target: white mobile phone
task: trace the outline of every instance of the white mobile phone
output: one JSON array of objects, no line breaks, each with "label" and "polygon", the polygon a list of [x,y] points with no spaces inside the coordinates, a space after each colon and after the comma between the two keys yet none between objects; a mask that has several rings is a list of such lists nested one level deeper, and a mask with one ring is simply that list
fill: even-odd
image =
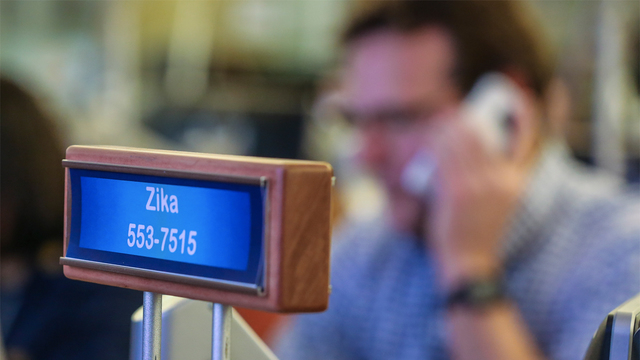
[{"label": "white mobile phone", "polygon": [[[463,120],[475,130],[489,151],[506,151],[508,144],[508,122],[513,115],[521,95],[517,85],[505,75],[497,72],[492,72],[484,75],[478,80],[462,104],[461,114]],[[418,196],[425,196],[428,192],[432,178],[437,166],[436,162],[426,149],[420,149],[413,157],[405,167],[401,175],[401,183],[404,190],[411,194]]]}]

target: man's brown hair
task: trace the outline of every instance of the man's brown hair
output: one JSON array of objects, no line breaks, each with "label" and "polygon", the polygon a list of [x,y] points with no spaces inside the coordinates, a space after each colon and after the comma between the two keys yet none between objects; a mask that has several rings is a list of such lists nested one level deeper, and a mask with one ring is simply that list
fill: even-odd
[{"label": "man's brown hair", "polygon": [[388,29],[404,32],[410,32],[426,26],[440,26],[449,32],[454,39],[457,55],[454,78],[465,95],[482,74],[492,71],[516,71],[523,75],[528,86],[532,88],[538,96],[542,97],[551,79],[553,71],[550,54],[542,39],[541,33],[518,1],[452,1],[432,1],[388,0],[386,1],[366,1],[358,5],[354,14],[343,35],[343,44],[348,45],[364,36],[379,30]]}]

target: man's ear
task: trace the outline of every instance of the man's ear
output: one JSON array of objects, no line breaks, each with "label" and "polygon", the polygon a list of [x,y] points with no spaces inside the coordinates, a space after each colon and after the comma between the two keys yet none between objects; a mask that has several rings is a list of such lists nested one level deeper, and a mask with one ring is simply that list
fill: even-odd
[{"label": "man's ear", "polygon": [[571,98],[569,90],[565,82],[560,77],[554,77],[551,81],[545,94],[544,100],[545,106],[545,119],[542,119],[547,122],[546,127],[549,136],[564,138],[566,134],[568,123],[571,116]]},{"label": "man's ear", "polygon": [[534,90],[528,86],[528,83],[522,73],[517,71],[510,71],[505,73],[514,81],[519,90],[518,99],[511,123],[510,130],[509,147],[509,157],[514,163],[525,165],[529,164],[535,157],[538,152],[542,140],[543,102],[536,94]]}]

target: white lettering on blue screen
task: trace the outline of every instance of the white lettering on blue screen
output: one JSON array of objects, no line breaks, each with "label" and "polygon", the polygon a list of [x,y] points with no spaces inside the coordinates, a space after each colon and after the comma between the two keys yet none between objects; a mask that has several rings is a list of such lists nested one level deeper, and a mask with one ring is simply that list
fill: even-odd
[{"label": "white lettering on blue screen", "polygon": [[[165,194],[164,188],[160,187],[147,186],[145,189],[150,193],[146,205],[145,210],[163,212],[178,213],[178,198],[174,195]],[[160,244],[160,239],[153,237],[154,229],[152,225],[136,224],[130,223],[128,229],[128,234],[127,243],[130,248],[136,246],[139,248],[145,247],[151,251],[154,244]],[[168,248],[171,253],[175,252],[178,247],[179,239],[182,243],[179,253],[184,254],[187,230],[183,230],[178,237],[174,236],[179,233],[179,229],[162,227],[161,230],[164,234],[161,246],[161,251],[164,251],[168,236],[169,234],[169,244]],[[197,231],[188,231],[188,238],[187,253],[192,256],[196,250],[196,243],[195,236],[197,235]],[[152,205],[155,196],[155,205]],[[147,236],[145,241],[145,230]]]},{"label": "white lettering on blue screen", "polygon": [[158,182],[135,181],[81,176],[81,228],[79,246],[85,248],[159,259],[240,270],[246,269],[252,237],[252,211],[250,195],[246,192],[200,186],[169,184]]},{"label": "white lettering on blue screen", "polygon": [[[159,188],[147,186],[145,190],[149,192],[149,197],[146,206],[146,210],[153,211],[166,212],[175,213],[179,213],[178,204],[178,199],[176,195],[165,194],[163,188]],[[154,199],[155,194],[155,205],[151,205]]]}]

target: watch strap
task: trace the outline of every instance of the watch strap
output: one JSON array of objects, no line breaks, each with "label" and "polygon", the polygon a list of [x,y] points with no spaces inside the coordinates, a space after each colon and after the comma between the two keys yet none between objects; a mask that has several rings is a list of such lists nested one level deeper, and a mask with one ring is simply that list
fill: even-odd
[{"label": "watch strap", "polygon": [[506,293],[504,283],[501,277],[492,277],[490,278],[485,278],[469,280],[465,282],[448,295],[446,300],[447,308],[450,309],[462,307],[478,309],[485,308],[496,303],[503,302],[506,298]]}]

